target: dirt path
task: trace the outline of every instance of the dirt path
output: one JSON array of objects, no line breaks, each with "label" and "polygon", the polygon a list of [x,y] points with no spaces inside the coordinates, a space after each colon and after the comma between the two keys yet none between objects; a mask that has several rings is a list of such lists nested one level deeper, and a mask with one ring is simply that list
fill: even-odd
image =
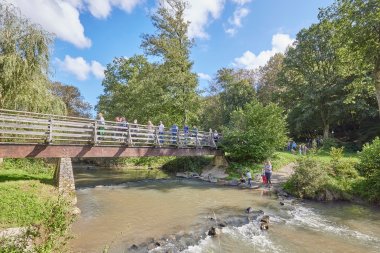
[{"label": "dirt path", "polygon": [[291,175],[294,171],[294,169],[295,163],[290,163],[288,164],[280,169],[280,170],[273,172],[272,177],[272,183],[273,187],[278,187],[282,184],[286,182],[287,180]]}]

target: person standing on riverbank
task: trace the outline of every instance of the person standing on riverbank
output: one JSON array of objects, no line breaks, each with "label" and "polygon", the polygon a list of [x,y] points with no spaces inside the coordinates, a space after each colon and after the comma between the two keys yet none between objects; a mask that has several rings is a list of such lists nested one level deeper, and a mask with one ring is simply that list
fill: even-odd
[{"label": "person standing on riverbank", "polygon": [[252,176],[250,171],[249,169],[246,173],[246,175],[248,182],[249,187],[252,187]]},{"label": "person standing on riverbank", "polygon": [[267,182],[267,186],[270,187],[271,187],[272,183],[271,182],[272,169],[272,165],[270,161],[271,160],[267,160],[264,165],[264,171]]}]

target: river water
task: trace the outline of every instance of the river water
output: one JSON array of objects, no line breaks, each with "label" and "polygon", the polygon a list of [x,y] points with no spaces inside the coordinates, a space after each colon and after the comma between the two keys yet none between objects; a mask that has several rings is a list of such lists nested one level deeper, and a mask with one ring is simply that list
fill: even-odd
[{"label": "river water", "polygon": [[[106,249],[110,252],[135,252],[130,247],[134,244],[138,246],[138,252],[147,252],[139,245],[147,245],[151,242],[160,241],[160,246],[150,250],[150,252],[292,252],[380,252],[380,213],[377,209],[349,203],[341,203],[327,204],[311,202],[299,202],[284,199],[284,205],[280,205],[280,200],[266,191],[219,187],[201,181],[175,180],[148,180],[101,187],[86,187],[77,189],[78,207],[83,211],[73,227],[75,238],[69,243],[74,252],[102,252]],[[245,211],[247,207],[262,211],[270,216],[270,226],[268,231],[261,231],[259,227],[259,217],[253,217],[249,222]],[[220,236],[213,238],[206,235],[204,228],[223,221],[228,225],[222,228]]]}]

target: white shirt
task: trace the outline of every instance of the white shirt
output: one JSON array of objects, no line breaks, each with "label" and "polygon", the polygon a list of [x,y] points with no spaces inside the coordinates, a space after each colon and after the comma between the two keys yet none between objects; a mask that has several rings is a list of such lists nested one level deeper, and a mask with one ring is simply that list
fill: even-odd
[{"label": "white shirt", "polygon": [[252,172],[247,172],[246,175],[248,179],[251,178],[252,178],[251,173]]},{"label": "white shirt", "polygon": [[162,124],[160,124],[158,129],[160,133],[161,131],[161,133],[164,132],[164,125]]}]

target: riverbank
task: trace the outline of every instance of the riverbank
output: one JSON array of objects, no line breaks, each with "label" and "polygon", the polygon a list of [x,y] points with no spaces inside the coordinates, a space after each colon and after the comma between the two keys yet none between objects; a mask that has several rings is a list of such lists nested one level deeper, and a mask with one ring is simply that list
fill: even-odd
[{"label": "riverbank", "polygon": [[56,188],[53,184],[54,165],[47,163],[41,159],[5,159],[0,166],[0,252],[24,252],[25,248],[35,252],[53,252],[60,248],[62,250],[68,239],[70,226],[73,221],[74,217],[71,213],[72,207],[70,203],[60,196]]}]

